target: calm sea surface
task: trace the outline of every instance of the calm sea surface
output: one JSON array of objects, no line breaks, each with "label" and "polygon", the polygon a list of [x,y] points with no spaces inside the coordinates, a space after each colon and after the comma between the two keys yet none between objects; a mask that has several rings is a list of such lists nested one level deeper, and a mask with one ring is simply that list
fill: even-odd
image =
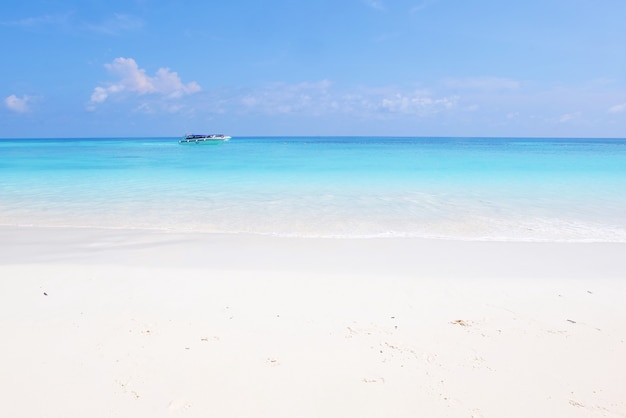
[{"label": "calm sea surface", "polygon": [[358,137],[236,137],[220,145],[179,145],[176,138],[60,139],[0,139],[0,225],[66,226],[182,230],[228,233],[250,233],[313,237],[428,237],[479,240],[566,241],[626,242],[626,139],[415,138]]}]

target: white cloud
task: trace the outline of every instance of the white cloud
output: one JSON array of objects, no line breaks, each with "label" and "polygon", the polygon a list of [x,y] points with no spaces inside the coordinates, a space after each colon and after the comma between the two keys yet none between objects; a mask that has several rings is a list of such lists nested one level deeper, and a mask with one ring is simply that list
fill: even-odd
[{"label": "white cloud", "polygon": [[33,98],[25,95],[20,98],[15,95],[11,95],[6,97],[4,101],[5,105],[8,109],[17,113],[25,113],[29,111],[29,104]]},{"label": "white cloud", "polygon": [[124,14],[116,14],[111,18],[107,19],[99,23],[88,23],[84,24],[84,27],[89,30],[109,35],[114,35],[121,32],[135,30],[141,28],[143,25],[143,21],[132,16]]},{"label": "white cloud", "polygon": [[425,116],[437,113],[444,110],[453,108],[458,100],[456,97],[445,98],[433,98],[425,93],[417,91],[409,94],[397,93],[389,97],[383,98],[380,103],[380,107],[386,111],[391,113],[409,115]]},{"label": "white cloud", "polygon": [[438,0],[423,0],[421,3],[415,6],[410,9],[410,13],[417,13],[429,7],[434,4]]},{"label": "white cloud", "polygon": [[576,112],[574,113],[570,113],[561,115],[558,119],[558,122],[561,123],[566,123],[579,118],[581,115],[581,113],[580,112]]},{"label": "white cloud", "polygon": [[328,79],[317,82],[308,82],[293,84],[274,84],[266,88],[253,91],[240,98],[239,102],[245,110],[269,115],[286,114],[305,114],[318,116],[325,114],[340,114],[368,118],[374,117],[387,118],[397,116],[427,117],[454,108],[459,100],[456,96],[448,97],[434,97],[426,91],[406,91],[389,88],[360,89],[355,91],[343,92],[335,91]]},{"label": "white cloud", "polygon": [[626,103],[622,103],[622,104],[615,105],[609,108],[608,111],[610,113],[620,113],[626,111]]},{"label": "white cloud", "polygon": [[113,95],[119,95],[124,93],[128,93],[141,96],[149,94],[156,95],[169,99],[176,99],[188,94],[192,94],[201,91],[201,87],[195,82],[183,84],[179,76],[176,72],[172,72],[169,68],[161,68],[157,71],[155,76],[148,76],[145,70],[140,68],[137,64],[134,59],[119,57],[109,64],[105,64],[105,68],[112,74],[118,77],[118,81],[95,87],[90,99],[89,110],[93,110],[96,104],[102,103]]},{"label": "white cloud", "polygon": [[64,25],[68,23],[71,13],[67,13],[63,14],[45,15],[39,16],[29,17],[18,20],[8,21],[4,21],[0,22],[0,25],[5,26],[11,26],[15,27],[28,28],[40,26],[45,25]]},{"label": "white cloud", "polygon": [[72,30],[96,32],[102,34],[111,35],[115,35],[123,32],[135,30],[142,28],[145,24],[142,20],[130,15],[124,14],[116,14],[101,21],[95,23],[81,20],[74,12],[68,12],[66,13],[52,14],[28,17],[16,20],[8,21],[0,21],[0,26],[6,26],[27,29],[45,27],[61,27]]},{"label": "white cloud", "polygon": [[257,90],[241,98],[241,102],[246,109],[259,111],[268,114],[286,114],[306,111],[315,114],[323,113],[328,107],[330,99],[329,90],[331,83],[327,80],[323,80],[318,82],[305,82],[293,84],[279,83],[273,84],[263,89]]},{"label": "white cloud", "polygon": [[371,8],[376,10],[380,10],[382,11],[386,10],[384,3],[378,0],[365,0],[366,4]]},{"label": "white cloud", "polygon": [[485,90],[516,90],[520,88],[521,84],[519,81],[507,78],[495,77],[472,77],[470,78],[451,78],[444,80],[444,85],[449,88],[460,89]]}]

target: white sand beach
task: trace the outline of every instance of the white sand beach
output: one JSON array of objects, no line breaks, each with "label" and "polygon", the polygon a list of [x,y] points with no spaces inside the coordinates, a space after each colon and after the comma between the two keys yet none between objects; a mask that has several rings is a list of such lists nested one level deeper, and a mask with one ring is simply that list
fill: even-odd
[{"label": "white sand beach", "polygon": [[0,382],[0,415],[13,418],[56,417],[286,417],[626,417],[626,244],[485,242],[410,239],[307,239],[252,236],[93,229],[4,227],[0,229]]}]

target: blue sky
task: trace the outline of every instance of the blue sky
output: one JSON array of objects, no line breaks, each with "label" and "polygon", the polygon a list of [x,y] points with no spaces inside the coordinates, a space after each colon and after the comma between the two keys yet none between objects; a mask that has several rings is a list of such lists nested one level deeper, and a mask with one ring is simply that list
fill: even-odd
[{"label": "blue sky", "polygon": [[0,66],[0,137],[179,136],[186,132],[206,133],[217,132],[236,135],[548,136],[626,137],[626,0],[528,0],[524,1],[478,0],[247,0],[212,1],[158,0],[7,0],[0,15],[0,43],[4,57]]}]

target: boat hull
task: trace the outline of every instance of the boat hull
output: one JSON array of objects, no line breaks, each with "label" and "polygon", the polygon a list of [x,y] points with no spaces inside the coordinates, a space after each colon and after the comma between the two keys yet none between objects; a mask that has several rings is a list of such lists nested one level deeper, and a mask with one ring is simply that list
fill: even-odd
[{"label": "boat hull", "polygon": [[196,145],[209,144],[218,144],[227,141],[231,138],[230,136],[220,135],[188,135],[179,141],[180,144],[191,144]]},{"label": "boat hull", "polygon": [[181,144],[188,144],[197,145],[208,144],[206,145],[215,144],[219,144],[227,141],[230,140],[225,138],[223,139],[187,139],[179,140],[180,145]]}]

